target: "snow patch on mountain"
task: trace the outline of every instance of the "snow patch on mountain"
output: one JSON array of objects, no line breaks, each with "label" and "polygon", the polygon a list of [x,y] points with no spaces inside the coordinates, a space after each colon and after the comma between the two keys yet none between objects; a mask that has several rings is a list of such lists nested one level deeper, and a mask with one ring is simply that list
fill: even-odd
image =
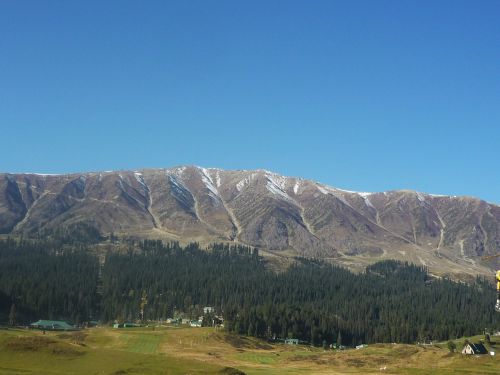
[{"label": "snow patch on mountain", "polygon": [[316,183],[318,190],[324,194],[329,194],[333,195],[340,200],[345,204],[352,207],[350,203],[344,198],[343,193],[358,195],[364,199],[366,205],[374,209],[375,208],[368,197],[376,193],[368,192],[359,192],[342,189],[336,188],[329,186]]},{"label": "snow patch on mountain", "polygon": [[216,173],[216,184],[218,188],[221,186],[221,183],[220,170],[217,170]]},{"label": "snow patch on mountain", "polygon": [[366,196],[360,195],[362,196],[364,200],[366,205],[371,208],[376,209],[373,205],[369,199],[368,195],[364,195]]},{"label": "snow patch on mountain", "polygon": [[213,199],[216,204],[220,204],[220,195],[210,175],[208,170],[205,168],[198,168],[199,171],[201,176],[202,181],[209,191],[208,195]]},{"label": "snow patch on mountain", "polygon": [[270,172],[266,171],[265,175],[266,175],[267,180],[270,181],[280,189],[284,192],[286,188],[287,178],[283,176]]},{"label": "snow patch on mountain", "polygon": [[24,173],[20,173],[18,174],[29,175],[33,175],[42,177],[53,176],[60,176],[63,174],[54,174],[38,173],[26,172]]},{"label": "snow patch on mountain", "polygon": [[426,202],[425,201],[425,197],[422,193],[418,192],[416,192],[417,199],[422,203]]},{"label": "snow patch on mountain", "polygon": [[369,196],[375,194],[371,192],[354,192],[354,193],[359,195],[363,197],[363,198],[367,198]]},{"label": "snow patch on mountain", "polygon": [[142,173],[138,172],[134,172],[134,176],[137,182],[143,187],[144,191],[149,191],[149,189],[145,183],[144,180]]},{"label": "snow patch on mountain", "polygon": [[167,175],[173,175],[177,177],[182,177],[183,174],[187,167],[183,166],[182,167],[178,167],[166,170]]},{"label": "snow patch on mountain", "polygon": [[296,179],[293,189],[295,195],[297,195],[301,186],[302,179]]},{"label": "snow patch on mountain", "polygon": [[176,167],[178,168],[168,169],[166,170],[166,174],[169,181],[174,189],[183,194],[186,192],[190,192],[188,188],[183,184],[182,179],[182,175],[183,173],[186,169],[186,167]]},{"label": "snow patch on mountain", "polygon": [[287,178],[270,172],[266,172],[266,180],[267,178],[266,188],[272,193],[284,199],[296,203],[286,192],[286,188]]},{"label": "snow patch on mountain", "polygon": [[318,184],[316,184],[317,189],[323,194],[327,195],[329,193],[325,188]]},{"label": "snow patch on mountain", "polygon": [[330,187],[328,188],[333,189],[339,192],[351,194],[355,194],[360,196],[364,198],[373,194],[375,193],[371,192],[361,192],[348,190],[337,188]]},{"label": "snow patch on mountain", "polygon": [[170,194],[181,203],[186,206],[192,206],[194,201],[193,196],[190,191],[183,183],[180,176],[174,173],[167,173],[167,178],[169,182],[171,189]]},{"label": "snow patch on mountain", "polygon": [[174,188],[179,189],[177,190],[182,191],[189,190],[178,180],[177,176],[173,175],[169,175],[168,177]]},{"label": "snow patch on mountain", "polygon": [[319,191],[326,195],[330,194],[331,195],[332,195],[341,201],[346,205],[350,207],[352,207],[348,201],[346,200],[342,194],[343,193],[348,192],[343,190],[334,188],[326,185],[323,185],[316,183],[316,187],[317,187]]},{"label": "snow patch on mountain", "polygon": [[257,173],[252,173],[247,177],[241,180],[236,184],[236,188],[238,192],[242,192],[240,191],[253,180],[257,175]]},{"label": "snow patch on mountain", "polygon": [[122,174],[117,175],[119,176],[119,185],[121,190],[124,191],[125,191],[125,188],[123,184],[123,178]]}]

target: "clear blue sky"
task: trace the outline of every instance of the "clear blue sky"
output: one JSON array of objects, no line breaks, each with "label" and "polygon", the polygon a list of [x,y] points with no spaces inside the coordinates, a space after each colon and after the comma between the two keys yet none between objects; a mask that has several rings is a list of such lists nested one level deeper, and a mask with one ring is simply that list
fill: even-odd
[{"label": "clear blue sky", "polygon": [[269,1],[27,1],[3,0],[0,6],[0,171],[57,173],[170,166],[190,164],[231,169],[265,168],[290,176],[300,176],[350,190],[375,191],[405,188],[440,194],[472,195],[500,204],[500,1],[429,1]]}]

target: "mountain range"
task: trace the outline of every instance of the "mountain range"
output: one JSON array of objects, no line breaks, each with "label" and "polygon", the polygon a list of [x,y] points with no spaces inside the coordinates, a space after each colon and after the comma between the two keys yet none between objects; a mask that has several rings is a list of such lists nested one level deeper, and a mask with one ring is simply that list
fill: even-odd
[{"label": "mountain range", "polygon": [[432,195],[407,190],[369,193],[347,191],[302,178],[287,177],[264,170],[225,170],[192,166],[172,168],[83,173],[58,175],[0,173],[0,234],[31,236],[64,228],[84,227],[103,236],[113,235],[137,238],[158,238],[163,240],[237,243],[258,247],[263,254],[275,259],[285,259],[295,256],[325,258],[359,271],[367,265],[382,259],[396,259],[424,265],[435,275],[490,275],[492,267],[498,266],[498,261],[486,262],[481,258],[500,251],[500,206],[476,198]]}]

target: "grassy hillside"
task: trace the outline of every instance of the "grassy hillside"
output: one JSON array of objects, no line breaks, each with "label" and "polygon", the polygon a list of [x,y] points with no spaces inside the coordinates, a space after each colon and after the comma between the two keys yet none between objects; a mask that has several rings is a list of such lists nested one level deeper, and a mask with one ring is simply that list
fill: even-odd
[{"label": "grassy hillside", "polygon": [[325,374],[334,372],[338,374],[374,373],[411,374],[495,374],[500,372],[500,357],[483,356],[469,357],[449,353],[445,344],[430,346],[420,346],[396,344],[376,344],[360,350],[330,351],[306,346],[289,346],[281,344],[271,344],[252,338],[230,334],[210,328],[149,328],[123,329],[97,328],[75,333],[65,333],[30,331],[18,329],[0,329],[0,374],[238,374],[242,372],[252,374]]}]

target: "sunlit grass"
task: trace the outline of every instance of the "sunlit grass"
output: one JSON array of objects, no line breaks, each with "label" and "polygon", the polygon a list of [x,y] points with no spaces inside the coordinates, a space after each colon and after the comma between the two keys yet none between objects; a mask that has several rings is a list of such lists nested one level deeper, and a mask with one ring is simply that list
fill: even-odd
[{"label": "sunlit grass", "polygon": [[[16,329],[0,329],[0,374],[196,374],[226,374],[237,373],[235,368],[248,374],[357,374],[384,373],[395,374],[500,374],[500,361],[498,356],[465,357],[457,353],[449,353],[445,343],[428,346],[393,344],[375,344],[359,350],[336,351],[299,345],[271,344],[255,338],[230,334],[210,328],[189,328],[170,327],[166,328],[144,328],[122,329],[100,328],[86,330],[79,336],[48,331],[45,336],[39,331]],[[481,337],[476,337],[472,340],[477,341]],[[463,338],[456,341],[463,342]]]}]

